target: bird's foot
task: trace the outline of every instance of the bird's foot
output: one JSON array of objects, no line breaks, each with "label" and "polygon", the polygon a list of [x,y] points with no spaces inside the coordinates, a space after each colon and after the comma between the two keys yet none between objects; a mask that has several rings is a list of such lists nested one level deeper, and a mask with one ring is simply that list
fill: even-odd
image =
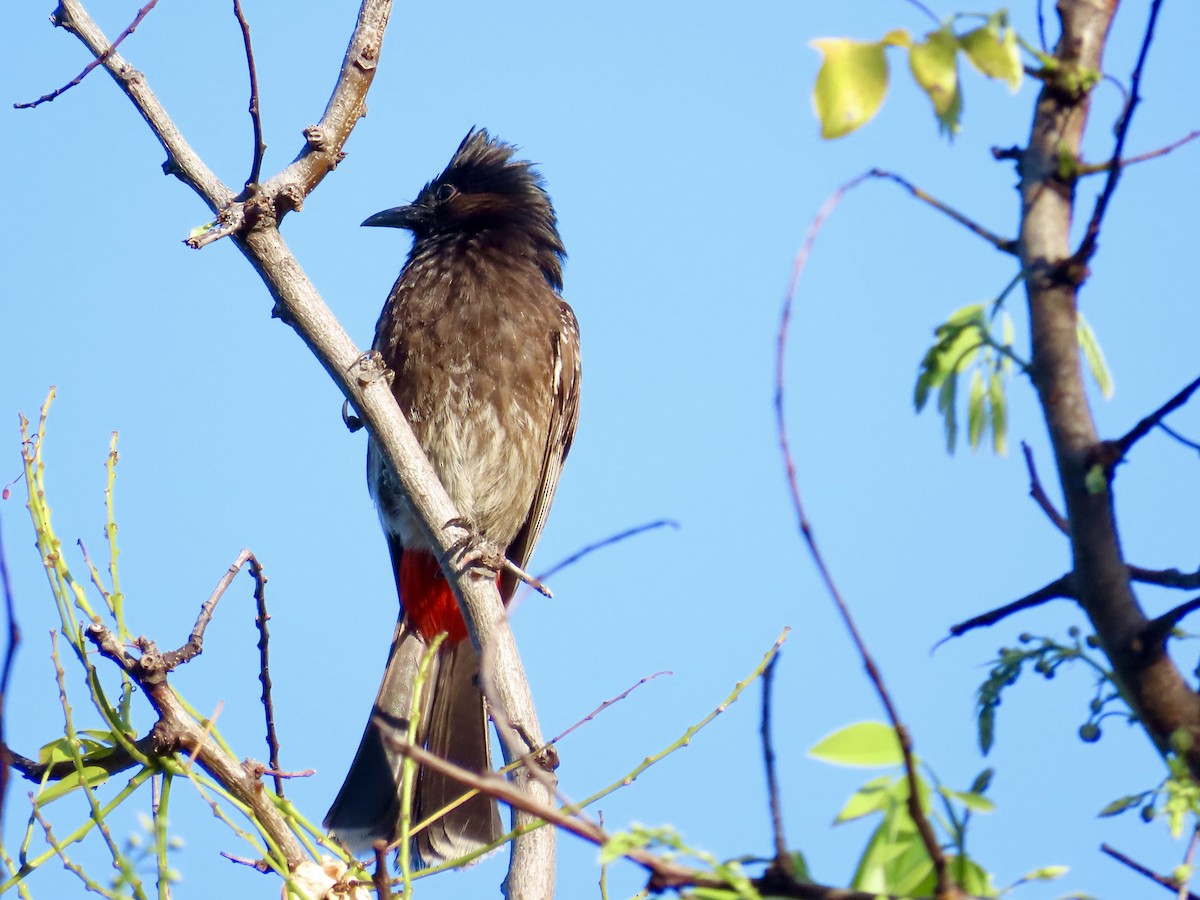
[{"label": "bird's foot", "polygon": [[476,531],[472,523],[463,518],[454,518],[444,526],[462,529],[466,534],[449,547],[443,557],[443,561],[448,560],[463,570],[482,569],[494,576],[503,571],[509,572],[551,600],[553,596],[549,588],[539,580],[525,571],[506,556],[503,547]]}]

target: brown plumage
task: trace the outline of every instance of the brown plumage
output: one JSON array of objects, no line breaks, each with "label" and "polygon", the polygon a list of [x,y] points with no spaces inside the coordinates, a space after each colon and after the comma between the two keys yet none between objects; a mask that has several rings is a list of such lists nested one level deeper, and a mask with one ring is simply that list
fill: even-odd
[{"label": "brown plumage", "polygon": [[[572,310],[560,297],[563,251],[552,206],[532,165],[513,159],[513,148],[476,129],[465,137],[445,171],[425,186],[414,203],[374,215],[363,224],[410,229],[415,241],[378,321],[374,346],[395,375],[392,392],[459,512],[486,539],[505,548],[507,557],[523,568],[541,532],[577,422],[580,372],[578,327]],[[435,659],[416,739],[435,752],[477,772],[490,769],[486,712],[476,680],[479,660],[425,536],[373,441],[368,448],[368,480],[387,537],[400,597],[400,618],[373,714],[395,727],[408,727],[416,669],[435,634],[447,635]],[[372,720],[325,823],[334,835],[357,851],[380,837],[392,842],[398,834],[400,756],[383,744],[379,727]],[[423,865],[456,858],[496,840],[503,831],[494,801],[477,795],[417,834],[414,846]],[[414,823],[434,813],[464,793],[460,785],[422,769],[414,796]],[[517,582],[508,573],[501,577],[501,595],[507,604]]]}]

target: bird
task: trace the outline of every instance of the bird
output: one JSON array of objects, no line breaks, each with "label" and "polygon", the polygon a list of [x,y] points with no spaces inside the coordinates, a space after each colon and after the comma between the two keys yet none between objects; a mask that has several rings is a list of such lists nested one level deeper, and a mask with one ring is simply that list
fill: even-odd
[{"label": "bird", "polygon": [[[479,127],[470,129],[443,172],[426,184],[412,203],[371,215],[362,225],[405,229],[412,233],[412,247],[377,321],[373,347],[391,373],[394,397],[461,517],[477,537],[523,570],[541,533],[578,423],[581,369],[578,321],[561,295],[564,252],[554,208],[534,164],[515,158],[516,148]],[[324,822],[333,837],[357,853],[381,839],[394,844],[400,835],[402,756],[385,739],[390,728],[409,728],[417,670],[436,636],[445,636],[431,662],[413,743],[474,772],[491,772],[487,708],[479,686],[479,658],[439,562],[439,552],[408,505],[389,464],[372,439],[367,448],[368,483],[386,538],[401,606],[384,676],[357,754]],[[497,841],[504,833],[495,800],[477,793],[413,837],[414,865],[425,867],[460,858]],[[421,767],[414,782],[412,821],[414,825],[462,797],[467,788],[443,775]],[[507,605],[521,579],[503,566],[496,579]]]}]

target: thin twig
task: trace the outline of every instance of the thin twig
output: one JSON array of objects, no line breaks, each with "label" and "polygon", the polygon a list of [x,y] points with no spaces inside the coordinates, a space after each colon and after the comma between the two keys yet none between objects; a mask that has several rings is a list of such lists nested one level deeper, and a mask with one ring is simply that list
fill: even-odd
[{"label": "thin twig", "polygon": [[1066,519],[1057,509],[1045,491],[1039,479],[1031,449],[1027,443],[1022,441],[1021,445],[1030,479],[1030,495],[1054,525],[1064,534],[1069,534],[1069,524]]},{"label": "thin twig", "polygon": [[1045,28],[1045,19],[1043,5],[1043,0],[1038,0],[1037,5],[1037,21],[1040,46],[1043,53],[1049,53],[1046,37]]},{"label": "thin twig", "polygon": [[1102,221],[1115,190],[1123,168],[1119,163],[1135,109],[1140,101],[1139,86],[1148,51],[1152,41],[1157,18],[1162,4],[1162,0],[1152,0],[1140,51],[1131,77],[1129,98],[1117,123],[1115,144],[1105,184],[1098,198],[1084,236],[1072,259],[1076,266],[1086,266],[1096,250]]},{"label": "thin twig", "polygon": [[204,633],[213,615],[216,606],[242,567],[254,555],[248,550],[244,549],[226,571],[209,597],[202,605],[201,609],[187,642],[175,650],[163,653],[163,660],[168,672],[202,653]]},{"label": "thin twig", "polygon": [[[1142,875],[1174,893],[1181,888],[1173,879],[1159,874],[1132,859],[1104,842],[1100,848],[1102,852],[1125,865],[1134,871]],[[1185,894],[1187,900],[1200,900],[1198,896],[1190,891]]]},{"label": "thin twig", "polygon": [[902,751],[909,789],[908,810],[932,864],[935,875],[935,894],[940,897],[951,896],[953,885],[944,853],[920,801],[920,793],[911,737],[902,722],[890,695],[847,606],[817,545],[815,535],[802,504],[787,430],[784,400],[786,345],[796,288],[820,229],[848,191],[869,177],[890,177],[878,170],[872,170],[838,187],[816,214],[795,260],[784,301],[777,341],[775,401],[776,428],[787,481],[800,532],[829,595],[833,600],[894,730]]},{"label": "thin twig", "polygon": [[[156,5],[159,0],[151,0],[138,11],[134,19],[130,24],[105,51],[88,63],[76,77],[66,84],[48,94],[42,96],[34,101],[22,103],[14,103],[14,108],[19,109],[35,108],[43,103],[52,101],[73,87],[79,84],[91,71],[100,66],[107,60],[121,43],[132,33],[145,17]],[[56,25],[60,24],[54,15],[51,21]]]},{"label": "thin twig", "polygon": [[664,670],[642,678],[623,692],[603,702],[584,717],[550,740],[549,744],[556,744],[568,735],[585,724],[594,720],[596,716],[611,706],[623,700],[639,687],[663,675],[673,675],[672,671]]},{"label": "thin twig", "polygon": [[1016,255],[1018,251],[1017,242],[994,233],[926,192],[901,176],[886,170],[873,169],[868,173],[869,177],[890,180],[906,189],[911,195],[946,215],[989,243],[998,250],[1009,255]]},{"label": "thin twig", "polygon": [[1038,606],[1054,599],[1075,598],[1072,573],[1068,573],[1045,586],[1015,601],[955,625],[949,629],[949,636],[939,641],[939,645],[949,639],[958,637],[972,630],[993,625],[1015,613]]},{"label": "thin twig", "polygon": [[667,527],[677,530],[681,527],[677,521],[670,519],[660,519],[647,523],[630,527],[605,538],[587,545],[554,564],[548,569],[538,574],[538,579],[545,581],[594,552],[646,532],[660,528]]},{"label": "thin twig", "polygon": [[1200,130],[1195,130],[1178,140],[1158,149],[1117,161],[1109,160],[1103,163],[1080,166],[1077,172],[1081,177],[1110,171],[1114,164],[1123,168],[1132,165],[1151,160],[1167,155],[1182,146],[1200,137]]},{"label": "thin twig", "polygon": [[257,558],[246,549],[249,572],[255,583],[254,596],[256,604],[255,624],[259,632],[258,648],[260,657],[259,679],[262,686],[261,699],[264,711],[269,760],[269,770],[274,780],[275,790],[279,797],[283,797],[283,780],[286,776],[280,771],[279,754],[279,743],[276,730],[272,694],[272,683],[269,671],[269,633],[267,625],[270,617],[267,611],[265,597],[265,586],[268,581]]},{"label": "thin twig", "polygon": [[1132,580],[1142,583],[1152,584],[1158,586],[1184,590],[1200,588],[1200,571],[1185,573],[1176,568],[1157,570],[1147,569],[1129,564],[1128,569]]},{"label": "thin twig", "polygon": [[1158,648],[1183,619],[1200,608],[1200,596],[1177,606],[1152,620],[1144,629],[1144,644],[1151,648]]},{"label": "thin twig", "polygon": [[3,585],[8,633],[2,673],[0,677],[0,821],[2,821],[10,774],[12,755],[7,744],[4,727],[6,720],[6,702],[11,674],[21,637],[18,623],[15,614],[15,602],[5,552],[2,531],[0,531],[0,581]]},{"label": "thin twig", "polygon": [[387,862],[388,843],[384,840],[376,840],[372,846],[375,862],[375,869],[372,876],[372,882],[377,892],[378,900],[391,900],[391,882]]},{"label": "thin twig", "polygon": [[940,24],[938,17],[934,14],[932,10],[919,0],[908,0],[908,2],[922,12],[936,24]]},{"label": "thin twig", "polygon": [[1176,441],[1193,450],[1200,452],[1200,444],[1185,437],[1162,422],[1158,422],[1158,427],[1165,432]]},{"label": "thin twig", "polygon": [[774,668],[780,656],[776,655],[768,664],[764,672],[762,688],[761,723],[760,731],[774,837],[775,857],[771,867],[789,877],[794,876],[795,870],[785,840],[779,787],[771,738],[771,726],[770,722]]},{"label": "thin twig", "polygon": [[1144,437],[1169,414],[1183,406],[1200,387],[1200,377],[1198,377],[1151,414],[1142,419],[1127,434],[1111,444],[1116,453],[1116,459],[1111,462],[1114,466],[1124,458],[1135,443]]},{"label": "thin twig", "polygon": [[[605,847],[611,836],[596,822],[580,814],[538,802],[500,776],[488,773],[476,773],[458,766],[408,741],[399,730],[387,729],[383,735],[385,742],[399,753],[412,759],[420,765],[523,811],[599,847]],[[681,864],[673,859],[655,854],[645,848],[634,846],[625,850],[622,856],[646,869],[651,875],[649,889],[656,893],[675,888],[692,887],[729,888],[727,881]],[[772,896],[802,898],[814,900],[877,900],[891,895],[855,891],[812,884],[781,884],[777,875],[769,881]]]},{"label": "thin twig", "polygon": [[233,0],[234,11],[242,34],[249,75],[250,95],[248,111],[251,117],[254,136],[254,147],[250,175],[245,184],[246,189],[258,184],[266,147],[263,137],[259,101],[259,90],[254,56],[252,48],[249,25],[245,17],[239,0]]}]

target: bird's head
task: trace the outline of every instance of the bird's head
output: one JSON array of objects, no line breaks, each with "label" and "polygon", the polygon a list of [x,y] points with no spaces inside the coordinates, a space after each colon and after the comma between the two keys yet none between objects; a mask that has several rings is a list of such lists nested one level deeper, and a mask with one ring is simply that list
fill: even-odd
[{"label": "bird's head", "polygon": [[540,176],[529,161],[513,159],[515,147],[490,136],[486,130],[473,128],[465,137],[445,170],[425,185],[413,203],[379,212],[364,221],[362,225],[403,228],[412,232],[417,242],[445,235],[474,234],[496,232],[498,237],[527,241],[541,261],[548,279],[553,285],[560,280],[561,261],[565,254],[556,226],[556,216]]}]

